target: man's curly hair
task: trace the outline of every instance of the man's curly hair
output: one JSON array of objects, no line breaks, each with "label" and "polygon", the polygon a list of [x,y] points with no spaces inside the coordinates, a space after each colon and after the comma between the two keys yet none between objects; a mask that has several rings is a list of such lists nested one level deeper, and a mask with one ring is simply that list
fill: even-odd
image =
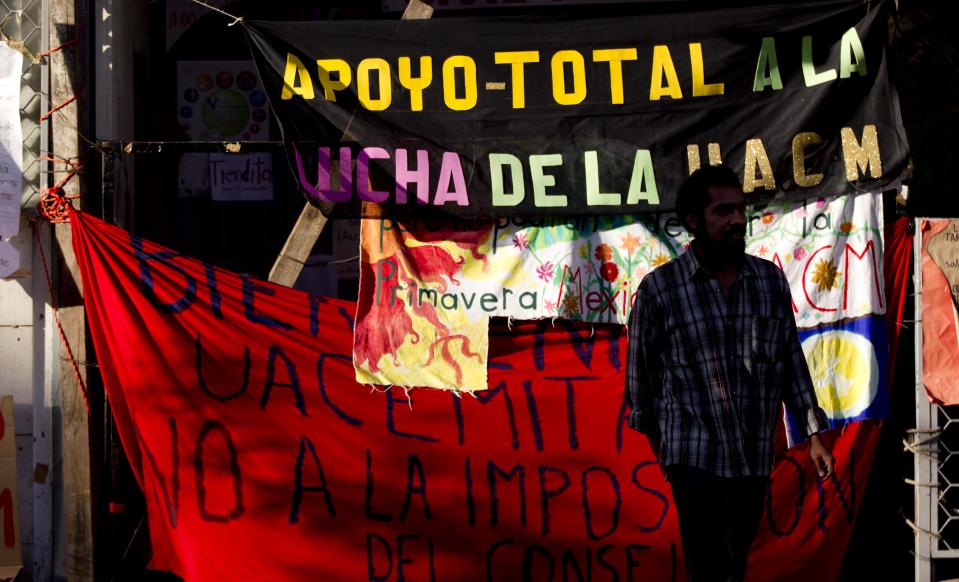
[{"label": "man's curly hair", "polygon": [[691,174],[680,187],[676,201],[676,211],[679,221],[687,231],[692,232],[687,222],[690,215],[703,216],[704,211],[710,200],[709,188],[726,186],[738,188],[742,187],[738,177],[732,169],[725,165],[703,166]]}]

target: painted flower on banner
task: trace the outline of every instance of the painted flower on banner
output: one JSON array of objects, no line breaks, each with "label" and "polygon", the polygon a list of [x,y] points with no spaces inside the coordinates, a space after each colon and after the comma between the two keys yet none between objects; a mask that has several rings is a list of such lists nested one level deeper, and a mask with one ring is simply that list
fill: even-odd
[{"label": "painted flower on banner", "polygon": [[619,272],[619,270],[616,264],[612,262],[605,262],[600,269],[600,273],[604,280],[611,283],[617,279]]},{"label": "painted flower on banner", "polygon": [[586,245],[580,245],[579,248],[579,254],[580,258],[585,259],[588,257],[588,251]]},{"label": "painted flower on banner", "polygon": [[545,282],[549,282],[553,278],[554,274],[554,266],[552,262],[547,261],[547,262],[541,265],[536,269],[537,277]]},{"label": "painted flower on banner", "polygon": [[803,260],[807,255],[807,251],[802,247],[796,247],[793,252],[793,257],[798,261]]},{"label": "painted flower on banner", "polygon": [[529,242],[527,239],[525,234],[521,232],[513,236],[512,242],[514,247],[521,250],[529,248]]},{"label": "painted flower on banner", "polygon": [[768,225],[772,223],[776,218],[774,212],[766,212],[762,215],[761,220],[763,224]]},{"label": "painted flower on banner", "polygon": [[580,311],[579,304],[579,297],[574,294],[569,294],[564,296],[562,303],[563,303],[563,310],[567,316],[578,315]]},{"label": "painted flower on banner", "polygon": [[769,252],[769,250],[767,246],[764,245],[760,246],[760,247],[757,252],[758,256],[762,257],[766,257]]},{"label": "painted flower on banner", "polygon": [[664,253],[660,253],[656,256],[655,256],[651,262],[652,268],[657,268],[669,262],[670,261],[670,257]]},{"label": "painted flower on banner", "polygon": [[855,226],[849,222],[843,222],[839,227],[840,232],[845,235],[851,234],[855,230]]},{"label": "painted flower on banner", "polygon": [[555,302],[548,300],[547,299],[544,303],[545,306],[547,311],[551,314],[555,313],[556,311],[557,304]]},{"label": "painted flower on banner", "polygon": [[812,281],[817,284],[819,291],[828,291],[838,286],[838,279],[841,274],[832,260],[820,259],[816,264],[814,273],[812,277]]},{"label": "painted flower on banner", "polygon": [[594,256],[598,261],[602,262],[606,262],[612,260],[613,256],[613,252],[611,247],[607,244],[603,243],[598,245],[595,250]]},{"label": "painted flower on banner", "polygon": [[639,238],[632,235],[632,233],[628,233],[622,240],[621,248],[631,255],[640,246],[641,242]]}]

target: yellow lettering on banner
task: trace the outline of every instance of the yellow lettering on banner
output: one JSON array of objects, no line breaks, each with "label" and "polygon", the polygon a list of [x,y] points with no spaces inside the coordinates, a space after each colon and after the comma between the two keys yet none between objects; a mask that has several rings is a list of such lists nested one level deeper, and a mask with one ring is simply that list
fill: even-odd
[{"label": "yellow lettering on banner", "polygon": [[700,149],[698,144],[687,144],[687,155],[688,175],[690,175],[701,168]]},{"label": "yellow lettering on banner", "polygon": [[[688,172],[690,175],[701,167],[700,154],[700,148],[698,144],[687,144],[687,151]],[[721,150],[718,143],[712,142],[707,145],[709,165],[714,166],[722,164]]]},{"label": "yellow lettering on banner", "polygon": [[[368,58],[362,60],[357,67],[357,96],[362,106],[371,111],[381,111],[386,109],[392,104],[392,92],[391,73],[389,64],[386,60],[379,58]],[[375,100],[372,96],[370,79],[373,72],[377,73],[377,82],[378,96]]]},{"label": "yellow lettering on banner", "polygon": [[[556,52],[551,61],[551,66],[553,97],[557,104],[564,105],[575,105],[580,103],[585,99],[587,94],[584,57],[576,50],[563,50]],[[572,91],[567,91],[566,84],[566,63],[571,65],[573,86]]]},{"label": "yellow lettering on banner", "polygon": [[869,177],[878,178],[882,176],[882,166],[878,141],[877,129],[875,125],[866,125],[863,130],[863,137],[861,143],[856,139],[855,134],[851,128],[845,127],[841,129],[841,141],[847,180],[853,181],[860,179],[859,169],[863,172],[869,171]]},{"label": "yellow lettering on banner", "polygon": [[284,81],[281,93],[281,100],[287,100],[291,99],[293,95],[298,95],[306,99],[311,100],[315,98],[313,82],[308,71],[304,66],[299,58],[291,53],[288,53],[284,75]]},{"label": "yellow lettering on banner", "polygon": [[423,91],[432,83],[432,57],[428,56],[420,57],[419,67],[420,77],[412,77],[411,57],[400,57],[398,61],[398,75],[400,84],[410,92],[410,105],[411,111],[423,111]]},{"label": "yellow lettering on banner", "polygon": [[505,52],[494,52],[494,62],[497,64],[511,64],[512,105],[513,109],[521,109],[525,108],[525,85],[524,66],[528,63],[536,63],[540,60],[538,51],[503,51]]},{"label": "yellow lettering on banner", "polygon": [[[652,71],[649,100],[660,100],[664,95],[674,99],[682,99],[682,94],[677,75],[668,47],[665,45],[655,45],[653,53]],[[667,86],[663,87],[664,75],[666,80]]]},{"label": "yellow lettering on banner", "polygon": [[[318,74],[319,81],[324,90],[324,96],[326,100],[336,102],[336,92],[341,91],[347,88],[351,81],[351,70],[349,65],[346,61],[339,59],[324,59],[317,60]],[[330,74],[334,72],[337,73],[337,79],[333,81]]]},{"label": "yellow lettering on banner", "polygon": [[805,166],[805,155],[804,150],[807,145],[817,145],[823,143],[820,137],[817,133],[811,132],[804,132],[796,135],[792,142],[792,150],[794,181],[798,186],[808,188],[817,186],[822,182],[824,175],[820,173],[807,174]]},{"label": "yellow lettering on banner", "polygon": [[[761,186],[768,190],[775,190],[776,186],[774,175],[769,159],[761,139],[755,138],[747,141],[746,146],[744,166],[744,179],[743,192],[748,193],[753,192],[757,186]],[[756,176],[757,167],[760,173],[759,177]]]},{"label": "yellow lettering on banner", "polygon": [[722,164],[722,160],[720,147],[718,143],[709,143],[707,146],[708,157],[710,165],[714,166]]},{"label": "yellow lettering on banner", "polygon": [[593,62],[609,62],[610,78],[611,104],[624,104],[624,90],[622,66],[622,61],[633,61],[637,60],[637,48],[621,48],[619,49],[598,49],[593,51]]},{"label": "yellow lettering on banner", "polygon": [[701,43],[690,43],[689,48],[692,73],[693,97],[711,96],[724,94],[724,83],[705,84],[705,77],[703,59],[702,47]]},{"label": "yellow lettering on banner", "polygon": [[[465,111],[473,108],[477,102],[477,85],[475,61],[471,57],[464,55],[455,55],[446,59],[443,64],[443,90],[445,104],[453,111]],[[462,69],[464,75],[465,93],[464,97],[458,97],[456,93],[456,69]]]}]

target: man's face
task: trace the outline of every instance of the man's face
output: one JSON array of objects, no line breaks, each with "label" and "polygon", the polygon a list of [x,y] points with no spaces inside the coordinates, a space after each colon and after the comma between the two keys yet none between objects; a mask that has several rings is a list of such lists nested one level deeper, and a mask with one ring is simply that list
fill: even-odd
[{"label": "man's face", "polygon": [[745,212],[745,195],[740,188],[729,186],[709,187],[710,199],[701,216],[691,215],[689,221],[695,236],[701,244],[708,245],[720,255],[742,254],[745,250],[746,219]]}]

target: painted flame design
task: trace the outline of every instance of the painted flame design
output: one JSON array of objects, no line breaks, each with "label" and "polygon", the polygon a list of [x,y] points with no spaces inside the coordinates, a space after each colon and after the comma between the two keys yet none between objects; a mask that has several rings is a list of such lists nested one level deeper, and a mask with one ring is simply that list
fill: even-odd
[{"label": "painted flame design", "polygon": [[467,256],[482,263],[484,272],[488,270],[488,258],[481,248],[492,234],[492,223],[485,223],[474,229],[455,228],[448,224],[438,230],[429,230],[419,225],[408,228],[398,228],[394,222],[388,230],[379,219],[363,219],[362,226],[364,240],[378,242],[364,244],[361,250],[361,279],[376,281],[374,285],[361,285],[358,301],[358,315],[354,332],[354,360],[357,367],[364,365],[372,372],[380,372],[382,357],[392,356],[394,365],[399,366],[397,352],[405,343],[416,344],[423,340],[414,328],[414,318],[421,318],[436,330],[436,339],[424,349],[429,356],[422,364],[424,368],[444,361],[453,371],[457,385],[462,382],[463,372],[453,353],[457,344],[461,355],[482,362],[483,355],[472,348],[470,338],[462,334],[452,334],[430,301],[408,301],[407,291],[412,289],[415,295],[421,289],[444,293],[453,285],[460,284],[456,276],[466,265]]}]

